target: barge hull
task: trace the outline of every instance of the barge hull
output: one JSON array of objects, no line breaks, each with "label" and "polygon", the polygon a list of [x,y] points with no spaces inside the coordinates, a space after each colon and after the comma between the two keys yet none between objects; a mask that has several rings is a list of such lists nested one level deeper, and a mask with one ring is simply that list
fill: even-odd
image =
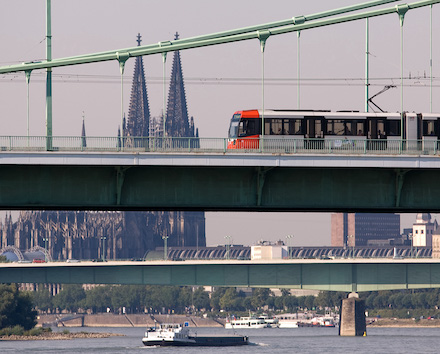
[{"label": "barge hull", "polygon": [[183,341],[175,340],[161,340],[143,341],[144,346],[209,346],[213,347],[220,346],[218,347],[227,346],[239,346],[248,344],[248,337],[246,336],[214,337],[216,336],[200,336],[194,337],[190,336],[187,340],[181,340]]}]

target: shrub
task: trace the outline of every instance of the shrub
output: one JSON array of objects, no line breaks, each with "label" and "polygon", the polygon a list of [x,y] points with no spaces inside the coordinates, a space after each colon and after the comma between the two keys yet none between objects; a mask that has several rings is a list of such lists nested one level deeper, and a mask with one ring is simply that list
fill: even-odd
[{"label": "shrub", "polygon": [[36,327],[32,329],[25,332],[24,335],[27,336],[38,336],[45,332],[43,328],[41,327],[36,328]]},{"label": "shrub", "polygon": [[11,328],[11,335],[23,335],[24,333],[24,328],[22,326],[18,325],[17,325]]}]

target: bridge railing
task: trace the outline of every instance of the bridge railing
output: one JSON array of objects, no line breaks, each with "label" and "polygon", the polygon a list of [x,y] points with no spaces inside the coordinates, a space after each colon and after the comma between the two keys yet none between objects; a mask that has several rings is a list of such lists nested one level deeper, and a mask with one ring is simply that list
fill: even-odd
[{"label": "bridge railing", "polygon": [[438,155],[440,146],[440,142],[437,138],[420,140],[380,139],[366,139],[362,137],[350,139],[333,137],[333,136],[320,139],[281,137],[266,137],[262,140],[258,139],[238,139],[235,145],[231,144],[231,140],[226,138],[148,137],[80,137],[56,136],[49,138],[45,136],[0,136],[0,152],[5,151],[43,151],[76,152],[80,151],[89,152],[183,152],[245,153],[261,153],[312,154],[389,154]]}]

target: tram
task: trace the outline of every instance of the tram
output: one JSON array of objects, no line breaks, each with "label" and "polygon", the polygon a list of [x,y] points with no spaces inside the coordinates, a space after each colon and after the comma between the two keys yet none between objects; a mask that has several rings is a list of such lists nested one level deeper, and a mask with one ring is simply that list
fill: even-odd
[{"label": "tram", "polygon": [[[259,149],[264,139],[264,149],[277,148],[288,148],[292,146],[311,149],[330,148],[358,148],[374,150],[382,150],[402,146],[402,138],[405,142],[405,149],[437,149],[440,136],[440,114],[406,112],[402,115],[398,113],[363,113],[352,111],[340,111],[336,112],[315,110],[264,110],[264,116],[262,110],[245,110],[235,112],[231,120],[228,135],[228,149]],[[264,119],[264,132],[262,135],[262,123]]]}]

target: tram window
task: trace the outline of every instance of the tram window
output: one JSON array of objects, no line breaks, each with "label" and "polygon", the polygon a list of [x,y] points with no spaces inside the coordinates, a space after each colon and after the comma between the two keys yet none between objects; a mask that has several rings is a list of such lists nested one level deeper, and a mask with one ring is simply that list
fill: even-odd
[{"label": "tram window", "polygon": [[285,135],[290,135],[291,133],[289,121],[288,119],[284,119],[283,122],[283,129],[282,134]]},{"label": "tram window", "polygon": [[271,127],[270,134],[273,135],[281,135],[282,133],[282,120],[280,119],[272,119],[271,122]]},{"label": "tram window", "polygon": [[383,120],[377,120],[377,138],[381,139],[386,137],[385,132],[385,121]]},{"label": "tram window", "polygon": [[346,130],[345,135],[356,135],[357,133],[357,121],[346,121]]},{"label": "tram window", "polygon": [[322,127],[322,123],[321,119],[316,119],[315,122],[315,138],[322,137],[322,131],[323,131]]},{"label": "tram window", "polygon": [[270,121],[269,120],[265,120],[264,125],[264,133],[265,135],[269,135],[271,131],[270,125]]},{"label": "tram window", "polygon": [[254,119],[245,119],[240,122],[238,132],[239,136],[243,136],[258,135],[260,130],[258,126],[258,120]]},{"label": "tram window", "polygon": [[424,120],[423,123],[423,136],[436,136],[437,134],[437,133],[434,120]]},{"label": "tram window", "polygon": [[345,130],[344,121],[340,120],[332,119],[334,120],[328,120],[327,125],[327,133],[331,135],[345,135]]},{"label": "tram window", "polygon": [[239,123],[238,130],[238,136],[243,136],[245,135],[244,130],[245,130],[245,126],[244,121],[242,121]]},{"label": "tram window", "polygon": [[229,133],[229,137],[237,137],[238,131],[238,127],[239,123],[238,120],[232,120],[230,126]]},{"label": "tram window", "polygon": [[364,136],[364,122],[357,121],[356,123],[356,127],[355,129],[356,135],[360,136]]},{"label": "tram window", "polygon": [[300,119],[291,119],[293,120],[289,120],[289,135],[301,135],[303,134],[302,125],[302,120]]},{"label": "tram window", "polygon": [[400,136],[401,134],[401,124],[400,120],[389,120],[388,122],[389,126],[388,133],[389,136]]},{"label": "tram window", "polygon": [[259,135],[261,130],[260,126],[261,122],[260,124],[259,120],[253,119],[249,119],[247,120],[246,135]]}]

